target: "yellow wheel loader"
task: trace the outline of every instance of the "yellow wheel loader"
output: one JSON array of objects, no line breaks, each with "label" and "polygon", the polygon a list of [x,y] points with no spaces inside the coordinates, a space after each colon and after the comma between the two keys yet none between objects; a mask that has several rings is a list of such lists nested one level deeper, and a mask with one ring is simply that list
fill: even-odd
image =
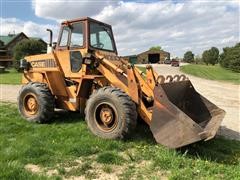
[{"label": "yellow wheel loader", "polygon": [[100,137],[110,139],[122,139],[132,132],[136,126],[138,115],[148,124],[157,142],[170,148],[177,148],[202,140],[208,140],[214,137],[219,127],[224,116],[225,112],[199,94],[194,88],[190,81],[183,75],[178,75],[165,77],[156,73],[149,64],[146,68],[146,73],[142,72],[136,67],[117,55],[117,51],[113,35],[111,26],[87,17],[87,18],[76,19],[62,22],[57,43],[52,43],[52,31],[48,29],[50,32],[50,41],[47,54],[28,56],[21,60],[20,66],[24,71],[22,79],[23,86],[19,93],[18,100],[18,106],[21,114],[27,121],[34,122],[43,123],[49,120],[53,117],[55,108],[73,111],[85,112],[85,119],[90,130],[94,134]]}]

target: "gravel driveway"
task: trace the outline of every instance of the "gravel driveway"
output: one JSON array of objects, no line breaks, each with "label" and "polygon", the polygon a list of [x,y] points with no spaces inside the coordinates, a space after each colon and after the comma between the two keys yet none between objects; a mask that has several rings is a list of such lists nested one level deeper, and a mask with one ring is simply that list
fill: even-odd
[{"label": "gravel driveway", "polygon": [[[222,123],[221,130],[220,128],[219,134],[223,135],[229,138],[236,139],[240,140],[240,85],[236,85],[229,83],[215,81],[198,78],[193,76],[187,75],[187,76],[191,81],[198,92],[200,93],[212,102],[218,106],[226,111],[226,115]],[[18,93],[22,85],[6,85],[0,84],[0,101],[16,102]],[[178,67],[172,67],[169,65],[153,65],[154,69],[160,74],[165,75],[172,74],[170,75],[178,74],[182,74]]]},{"label": "gravel driveway", "polygon": [[17,98],[19,90],[21,89],[21,85],[10,85],[0,84],[0,101],[5,102],[17,102]]}]

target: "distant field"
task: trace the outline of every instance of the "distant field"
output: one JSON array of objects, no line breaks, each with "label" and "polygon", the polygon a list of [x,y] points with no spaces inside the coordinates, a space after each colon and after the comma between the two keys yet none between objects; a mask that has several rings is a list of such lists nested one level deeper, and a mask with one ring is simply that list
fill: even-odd
[{"label": "distant field", "polygon": [[0,103],[0,179],[44,179],[83,178],[92,179],[96,178],[109,179],[168,179],[232,179],[239,179],[240,175],[240,142],[222,139],[216,139],[205,142],[201,142],[176,150],[170,150],[156,143],[148,127],[141,124],[128,140],[122,141],[101,139],[93,135],[89,131],[85,122],[78,113],[62,112],[55,113],[54,121],[47,124],[36,124],[27,122],[21,118],[15,105],[3,103]]},{"label": "distant field", "polygon": [[223,68],[218,65],[213,66],[211,65],[203,65],[189,64],[191,65],[182,66],[181,65],[180,70],[185,73],[193,75],[199,77],[212,80],[224,81],[231,82],[235,84],[240,84],[240,73],[237,73],[230,70],[227,70]]},{"label": "distant field", "polygon": [[17,72],[15,69],[7,69],[6,72],[2,73],[0,73],[0,84],[20,84],[21,82],[22,73]]}]

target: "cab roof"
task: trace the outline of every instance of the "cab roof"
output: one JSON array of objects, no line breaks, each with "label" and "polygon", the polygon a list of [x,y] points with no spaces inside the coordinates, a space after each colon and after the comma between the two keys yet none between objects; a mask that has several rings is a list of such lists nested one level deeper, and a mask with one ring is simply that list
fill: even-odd
[{"label": "cab roof", "polygon": [[107,26],[112,26],[110,25],[97,20],[93,19],[89,17],[82,17],[80,18],[73,19],[69,20],[66,20],[61,23],[63,25],[72,23],[82,21],[90,21],[98,23],[103,24]]}]

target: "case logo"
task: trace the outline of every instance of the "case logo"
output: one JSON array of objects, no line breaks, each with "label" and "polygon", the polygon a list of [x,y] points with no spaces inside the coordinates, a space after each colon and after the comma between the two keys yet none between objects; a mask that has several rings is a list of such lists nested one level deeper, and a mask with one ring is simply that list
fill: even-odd
[{"label": "case logo", "polygon": [[56,61],[55,63],[54,59],[43,59],[45,60],[41,60],[31,61],[30,63],[32,68],[39,68],[52,67],[56,67]]}]

